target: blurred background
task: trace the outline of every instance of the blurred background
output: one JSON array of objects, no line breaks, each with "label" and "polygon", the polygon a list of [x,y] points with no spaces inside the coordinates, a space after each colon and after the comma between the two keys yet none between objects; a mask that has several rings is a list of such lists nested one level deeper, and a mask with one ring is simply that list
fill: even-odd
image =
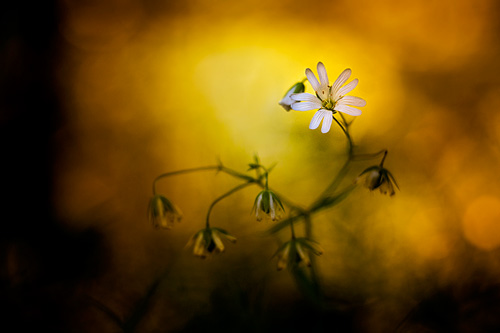
[{"label": "blurred background", "polygon": [[[268,1],[53,0],[42,2],[24,0],[2,5],[0,117],[4,198],[1,236],[0,301],[3,324],[18,331],[47,329],[69,332],[91,332],[252,331],[292,330],[355,332],[472,332],[500,330],[500,250],[500,179],[499,168],[500,124],[500,6],[496,0],[445,0],[441,2],[344,0],[309,3],[292,0]],[[224,253],[202,261],[184,247],[192,234],[204,227],[205,215],[212,201],[239,183],[228,176],[209,171],[168,178],[158,182],[158,190],[184,210],[183,221],[170,230],[153,229],[146,213],[154,178],[164,172],[215,164],[218,158],[233,169],[244,171],[257,153],[265,165],[276,163],[269,184],[292,201],[308,206],[340,168],[345,159],[346,140],[336,126],[327,134],[307,129],[314,112],[286,112],[277,104],[290,85],[304,78],[304,68],[315,68],[318,61],[325,63],[331,82],[347,67],[360,82],[351,95],[363,97],[369,103],[350,128],[358,153],[389,150],[385,165],[397,179],[400,189],[393,198],[358,187],[344,202],[313,217],[313,237],[326,250],[315,262],[321,298],[310,297],[288,271],[276,272],[275,250],[290,237],[287,229],[275,235],[267,233],[273,222],[256,222],[249,212],[259,188],[250,187],[217,204],[210,219],[213,225],[227,230],[239,240]],[[354,162],[343,184],[348,185],[365,168],[380,160]],[[304,235],[303,225],[297,225],[297,234]]]}]

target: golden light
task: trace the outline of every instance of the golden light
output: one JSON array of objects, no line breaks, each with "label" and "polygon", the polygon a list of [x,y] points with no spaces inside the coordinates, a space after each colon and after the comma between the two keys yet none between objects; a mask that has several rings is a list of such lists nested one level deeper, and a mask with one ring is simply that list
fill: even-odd
[{"label": "golden light", "polygon": [[493,196],[481,196],[472,201],[468,206],[463,217],[463,228],[464,234],[468,241],[480,248],[486,250],[492,250],[500,246],[500,198]]},{"label": "golden light", "polygon": [[[380,311],[390,321],[372,319],[378,331],[393,331],[414,305],[443,286],[463,286],[464,257],[494,276],[500,268],[492,264],[500,243],[500,207],[498,166],[500,162],[500,125],[498,17],[495,0],[471,1],[412,2],[359,0],[304,4],[298,0],[258,1],[77,1],[58,1],[57,42],[60,59],[54,69],[58,101],[63,112],[61,123],[51,138],[58,154],[54,167],[54,214],[69,228],[81,232],[91,227],[101,232],[109,249],[110,266],[97,283],[117,285],[117,299],[126,299],[118,308],[125,314],[160,271],[170,273],[158,299],[165,303],[156,308],[151,332],[169,320],[167,329],[184,328],[205,310],[215,316],[220,309],[210,308],[231,281],[237,293],[268,282],[271,308],[278,302],[291,303],[307,294],[289,272],[276,273],[276,258],[272,256],[278,246],[292,237],[289,225],[274,235],[267,231],[278,222],[258,223],[249,211],[260,188],[253,185],[219,202],[218,198],[240,182],[215,169],[163,178],[155,188],[183,210],[184,220],[169,230],[154,230],[146,215],[153,180],[164,172],[222,164],[245,173],[255,154],[265,166],[275,165],[269,179],[271,188],[301,207],[308,207],[329,185],[346,160],[348,143],[343,131],[334,123],[328,134],[307,128],[315,111],[286,111],[277,104],[291,85],[305,78],[305,69],[324,62],[331,83],[345,68],[352,68],[352,78],[360,79],[352,94],[368,101],[359,118],[348,117],[355,155],[336,189],[354,188],[347,198],[331,208],[312,213],[310,227],[301,220],[294,229],[298,237],[308,234],[322,245],[326,253],[313,259],[318,279],[325,297],[344,318],[362,317],[360,326],[370,322],[370,310],[378,311],[377,302],[384,303]],[[210,222],[236,236],[238,243],[227,245],[225,253],[202,262],[184,247],[191,236],[205,226],[209,206],[216,201]],[[368,167],[380,165],[383,150],[389,151],[383,165],[394,175],[400,187],[392,198],[355,184],[357,176]],[[88,294],[103,294],[113,305],[113,295],[88,287]],[[161,306],[168,308],[171,317],[163,317]],[[301,209],[286,207],[287,215]],[[310,84],[306,82],[306,92],[313,93]]]}]

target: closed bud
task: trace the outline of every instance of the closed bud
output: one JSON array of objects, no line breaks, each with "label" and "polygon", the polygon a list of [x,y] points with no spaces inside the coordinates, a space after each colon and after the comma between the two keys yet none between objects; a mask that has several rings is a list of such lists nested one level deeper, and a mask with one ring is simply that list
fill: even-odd
[{"label": "closed bud", "polygon": [[182,213],[179,207],[162,195],[155,195],[150,201],[148,212],[149,218],[154,227],[158,228],[159,227],[167,229],[170,229],[175,222],[180,222],[182,218]]},{"label": "closed bud", "polygon": [[298,82],[291,87],[279,103],[286,111],[290,111],[291,107],[291,104],[297,102],[290,98],[292,94],[301,93],[305,92],[305,87],[303,83],[302,82]]}]

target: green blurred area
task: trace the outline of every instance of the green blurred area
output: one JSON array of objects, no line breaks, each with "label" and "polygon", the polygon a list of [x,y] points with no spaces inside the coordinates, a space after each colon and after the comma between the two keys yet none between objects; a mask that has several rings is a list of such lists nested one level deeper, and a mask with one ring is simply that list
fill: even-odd
[{"label": "green blurred area", "polygon": [[[69,302],[72,306],[59,313],[70,331],[116,332],[118,323],[141,313],[133,328],[140,332],[220,330],[225,331],[269,331],[273,328],[379,332],[399,330],[448,331],[499,328],[500,324],[493,316],[498,307],[498,247],[500,243],[500,200],[498,168],[500,129],[499,9],[496,0],[423,2],[379,1],[335,1],[310,4],[293,0],[264,1],[59,1],[44,9],[54,15],[34,19],[17,6],[18,24],[5,13],[6,30],[2,63],[4,70],[3,88],[9,83],[38,78],[41,85],[15,85],[4,92],[2,128],[25,121],[16,118],[16,111],[35,112],[36,103],[22,93],[48,84],[59,108],[57,126],[41,129],[27,116],[34,137],[43,131],[49,146],[46,161],[50,202],[39,204],[52,211],[53,224],[40,223],[36,247],[21,227],[3,241],[3,310],[12,302],[18,304],[18,316],[36,322],[37,316],[24,315],[23,303],[33,289],[52,300],[55,309]],[[226,253],[202,261],[184,247],[192,234],[204,227],[206,212],[212,201],[239,183],[235,179],[209,171],[169,178],[158,182],[158,189],[184,211],[183,222],[170,230],[155,230],[149,223],[146,212],[153,179],[163,172],[215,164],[218,158],[231,168],[244,172],[256,152],[265,166],[277,163],[270,176],[270,186],[302,206],[310,205],[345,162],[346,139],[338,127],[325,134],[307,129],[314,112],[286,112],[277,104],[290,85],[304,78],[305,67],[314,69],[318,61],[325,63],[331,82],[347,67],[360,82],[352,94],[364,98],[368,103],[350,129],[358,153],[370,153],[389,149],[385,165],[395,175],[401,190],[392,198],[359,187],[340,205],[313,216],[312,234],[326,251],[314,261],[320,287],[320,302],[300,281],[300,275],[276,271],[275,250],[290,237],[287,229],[273,236],[266,232],[275,222],[256,222],[250,211],[259,187],[250,187],[220,202],[213,210],[210,222],[238,237],[237,244],[227,244]],[[65,265],[78,266],[81,257],[71,255],[47,268],[33,252],[53,241],[52,224],[78,238],[90,230],[100,236],[74,243],[74,251],[88,259],[70,280],[45,284],[41,271],[64,272]],[[349,184],[366,168],[379,160],[354,162],[342,185]],[[32,39],[34,22],[46,27],[47,40]],[[144,309],[135,313],[148,291],[154,290]],[[42,98],[39,118],[52,104]],[[27,62],[44,72],[21,70]],[[22,157],[28,166],[37,169],[37,161]],[[30,311],[39,312],[38,302],[31,302]],[[304,224],[298,224],[297,233],[304,236]]]}]

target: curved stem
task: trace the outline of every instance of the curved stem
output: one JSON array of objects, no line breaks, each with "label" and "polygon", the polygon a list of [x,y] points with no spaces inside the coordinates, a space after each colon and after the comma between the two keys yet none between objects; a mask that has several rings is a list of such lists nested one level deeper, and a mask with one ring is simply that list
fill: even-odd
[{"label": "curved stem", "polygon": [[377,157],[382,154],[387,154],[387,150],[385,149],[375,153],[369,154],[361,154],[353,155],[352,158],[353,161],[367,160],[376,158]]},{"label": "curved stem", "polygon": [[341,117],[346,128],[347,128],[352,124],[352,120],[350,123],[348,123],[343,114],[344,113],[339,112],[340,117]]},{"label": "curved stem", "polygon": [[[348,141],[349,146],[348,150],[349,160],[352,156],[353,148],[353,142],[348,130],[348,126],[347,123],[345,128],[332,114],[332,117],[335,121],[340,127],[343,131]],[[344,119],[342,115],[341,114],[342,119]]]},{"label": "curved stem", "polygon": [[248,182],[239,185],[222,195],[213,201],[208,210],[206,218],[206,228],[209,228],[209,218],[212,210],[215,205],[216,204],[223,199],[236,192],[248,186],[253,184],[253,182]]},{"label": "curved stem", "polygon": [[341,117],[344,122],[346,127],[343,126],[336,118],[332,116],[335,121],[343,131],[348,141],[348,155],[347,159],[342,167],[338,172],[336,177],[334,179],[329,185],[322,193],[314,202],[311,207],[315,207],[324,199],[326,195],[335,190],[340,184],[340,183],[346,174],[349,168],[350,163],[353,157],[353,142],[348,130],[348,126],[342,114],[341,113]]},{"label": "curved stem", "polygon": [[383,155],[380,165],[381,169],[382,168],[386,157],[388,153],[388,152],[386,149],[384,152],[384,157]]},{"label": "curved stem", "polygon": [[262,177],[256,178],[249,176],[234,170],[226,167],[222,165],[218,165],[214,166],[209,166],[193,168],[180,170],[161,174],[154,179],[153,184],[153,195],[156,195],[156,182],[163,178],[171,176],[183,174],[200,171],[211,170],[216,170],[220,171],[237,178],[245,180],[249,182],[253,182],[258,183]]},{"label": "curved stem", "polygon": [[232,169],[228,168],[224,166],[219,166],[219,170],[226,173],[227,174],[232,176],[238,178],[251,182],[256,182],[259,180],[257,179],[252,177],[244,174]]},{"label": "curved stem", "polygon": [[204,166],[206,167],[202,167],[186,169],[170,172],[161,174],[154,179],[153,184],[153,194],[156,195],[156,182],[162,178],[182,174],[194,172],[208,170],[214,170],[219,169],[222,167],[220,166]]}]

